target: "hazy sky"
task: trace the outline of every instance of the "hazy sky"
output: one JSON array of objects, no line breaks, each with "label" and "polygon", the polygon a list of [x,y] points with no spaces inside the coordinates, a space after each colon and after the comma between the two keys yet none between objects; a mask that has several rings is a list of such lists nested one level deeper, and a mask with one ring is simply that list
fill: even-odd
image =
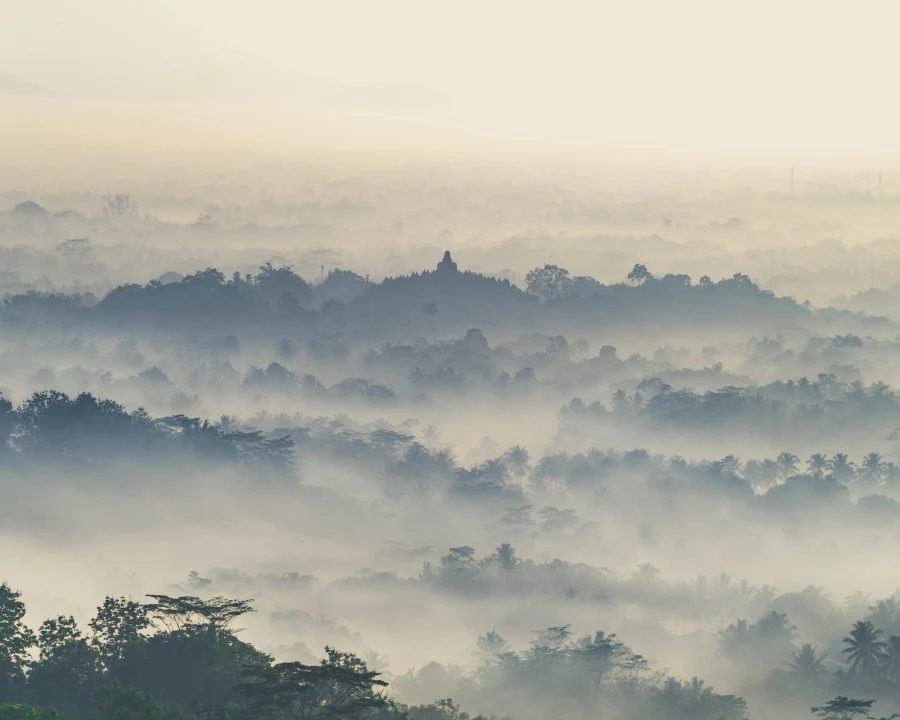
[{"label": "hazy sky", "polygon": [[[820,0],[566,2],[381,0],[304,2],[295,0],[13,0],[5,4],[0,34],[0,73],[57,91],[73,113],[70,123],[97,130],[99,124],[115,124],[123,136],[139,128],[150,139],[176,136],[182,127],[217,143],[321,138],[339,143],[413,142],[558,148],[598,151],[620,149],[900,155],[896,70],[900,56],[894,29],[900,17],[897,2],[832,2]],[[58,124],[8,91],[2,106],[7,140],[16,132],[51,133]]]}]

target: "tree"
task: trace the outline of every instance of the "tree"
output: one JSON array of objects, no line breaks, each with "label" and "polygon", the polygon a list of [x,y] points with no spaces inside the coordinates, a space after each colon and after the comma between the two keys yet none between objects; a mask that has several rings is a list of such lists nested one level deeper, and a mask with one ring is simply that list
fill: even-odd
[{"label": "tree", "polygon": [[811,643],[804,643],[798,652],[793,653],[793,659],[788,663],[791,673],[807,681],[813,681],[819,678],[825,670],[823,662],[826,655],[817,655],[816,649]]},{"label": "tree", "polygon": [[63,720],[62,716],[58,711],[52,710],[45,710],[25,704],[0,704],[0,720]]},{"label": "tree", "polygon": [[260,267],[258,275],[254,278],[254,286],[272,303],[282,303],[281,307],[286,309],[290,307],[289,303],[285,305],[286,299],[292,298],[297,306],[304,307],[313,304],[314,296],[311,286],[301,277],[292,271],[292,267],[285,265],[276,269],[269,261]]},{"label": "tree", "polygon": [[828,467],[828,460],[822,453],[817,453],[812,455],[807,461],[807,468],[810,474],[817,478],[821,478]]},{"label": "tree", "polygon": [[860,700],[850,699],[843,696],[839,696],[829,701],[824,706],[811,708],[812,713],[822,720],[851,720],[857,717],[869,717],[869,711],[874,703],[874,700]]},{"label": "tree", "polygon": [[880,663],[881,669],[889,680],[896,684],[900,679],[900,636],[892,635],[888,639],[882,652]]},{"label": "tree", "polygon": [[[405,709],[405,718],[412,720],[489,720],[483,716],[471,717],[468,712],[461,711],[461,706],[453,701],[452,698],[444,698],[425,705],[413,706]],[[492,716],[491,720],[497,720]]]},{"label": "tree", "polygon": [[642,284],[653,277],[644,264],[636,264],[628,274],[627,279],[631,282],[636,285]]},{"label": "tree", "polygon": [[116,662],[113,679],[119,680],[124,686],[151,693],[159,701],[186,708],[194,704],[205,705],[221,704],[232,698],[235,685],[241,682],[241,672],[246,665],[267,665],[272,659],[247,643],[242,642],[231,630],[219,629],[210,624],[192,624],[171,631],[163,629],[148,636],[145,641],[131,647],[120,662]]},{"label": "tree", "polygon": [[503,457],[504,462],[512,475],[519,482],[528,475],[530,468],[529,462],[530,458],[528,451],[519,444],[507,450]]},{"label": "tree", "polygon": [[7,700],[20,689],[24,683],[26,671],[30,661],[28,652],[35,643],[35,635],[22,621],[26,611],[25,605],[20,599],[21,593],[12,590],[8,584],[4,583],[0,585],[0,702]]},{"label": "tree", "polygon": [[508,644],[504,638],[498,633],[494,631],[490,631],[477,639],[477,647],[485,656],[490,657],[505,652],[508,648]]},{"label": "tree", "polygon": [[719,632],[720,641],[722,649],[729,656],[734,657],[745,647],[750,640],[750,626],[746,619],[738,619],[737,621]]},{"label": "tree", "polygon": [[894,597],[881,600],[868,608],[870,613],[866,619],[870,620],[875,626],[891,634],[900,634],[900,603]]},{"label": "tree", "polygon": [[861,477],[867,480],[873,484],[880,484],[883,480],[885,468],[885,464],[882,457],[879,453],[871,452],[864,459],[860,469],[861,473]]},{"label": "tree", "polygon": [[519,567],[520,562],[516,555],[515,549],[508,543],[502,543],[496,550],[492,558],[498,567],[505,571],[513,571]]},{"label": "tree", "polygon": [[143,640],[142,632],[148,628],[150,623],[146,607],[139,603],[121,598],[106,597],[102,606],[98,607],[96,617],[90,621],[89,626],[93,633],[92,644],[97,648],[102,662],[107,669],[121,659],[129,648]]},{"label": "tree", "polygon": [[780,478],[785,479],[792,476],[796,473],[799,462],[799,458],[794,454],[787,452],[783,452],[778,455],[777,460]]},{"label": "tree", "polygon": [[859,621],[854,624],[849,635],[843,639],[843,643],[848,646],[842,650],[842,654],[846,654],[851,664],[851,672],[856,672],[865,675],[870,675],[878,667],[882,653],[886,647],[886,643],[878,639],[883,631],[875,628],[871,621]]},{"label": "tree", "polygon": [[843,453],[836,453],[829,461],[828,468],[835,479],[845,484],[851,481],[855,475],[855,468],[853,463],[849,459],[847,455]]},{"label": "tree", "polygon": [[547,264],[540,268],[535,268],[527,273],[525,279],[527,292],[537,297],[543,302],[559,298],[565,295],[572,285],[572,280],[567,270],[554,265]]},{"label": "tree", "polygon": [[567,339],[561,335],[557,335],[548,338],[546,344],[546,352],[551,355],[559,355],[568,357],[570,348]]},{"label": "tree", "polygon": [[620,664],[622,660],[631,655],[629,649],[613,634],[607,634],[602,631],[596,631],[593,636],[588,635],[579,640],[574,651],[575,658],[581,668],[591,677],[594,690],[599,691],[601,684],[610,672]]},{"label": "tree", "polygon": [[442,572],[451,575],[475,575],[477,571],[474,554],[476,550],[469,546],[459,546],[461,547],[450,548],[448,554],[440,559]]},{"label": "tree", "polygon": [[117,193],[103,196],[105,203],[103,213],[105,217],[113,219],[128,219],[136,217],[136,203],[129,194],[121,193]]},{"label": "tree", "polygon": [[157,601],[144,607],[153,620],[169,630],[189,628],[193,626],[208,626],[215,630],[225,630],[237,618],[254,611],[250,606],[253,600],[232,600],[217,596],[205,601],[197,597],[189,596],[174,597],[152,594],[147,596]]},{"label": "tree", "polygon": [[478,469],[482,478],[495,485],[500,486],[505,486],[509,479],[509,472],[505,464],[499,459],[486,460]]},{"label": "tree", "polygon": [[156,701],[151,695],[132,688],[127,688],[115,681],[111,685],[98,687],[93,696],[94,712],[90,715],[91,720],[183,720],[187,717],[181,709]]},{"label": "tree", "polygon": [[531,644],[534,651],[552,651],[561,650],[565,645],[572,634],[569,630],[570,625],[551,627],[531,632],[537,636],[532,640]]},{"label": "tree", "polygon": [[248,699],[251,717],[270,720],[305,720],[315,718],[361,718],[374,709],[385,707],[387,703],[384,697],[375,691],[375,687],[386,687],[387,683],[379,678],[380,673],[368,670],[364,662],[350,653],[342,653],[326,646],[327,657],[316,666],[297,662],[281,663],[271,666],[254,666],[246,668],[243,674],[244,681],[235,688]]},{"label": "tree", "polygon": [[721,695],[714,693],[712,688],[696,677],[689,682],[683,683],[672,677],[665,679],[661,687],[655,688],[651,696],[660,713],[655,717],[676,720],[744,720],[747,716],[746,704],[743,699],[732,695]]},{"label": "tree", "polygon": [[44,621],[39,628],[38,637],[39,660],[32,668],[28,681],[29,695],[39,700],[41,705],[59,708],[65,715],[80,714],[89,705],[91,694],[100,680],[100,659],[96,650],[82,633],[72,616],[59,616]]}]

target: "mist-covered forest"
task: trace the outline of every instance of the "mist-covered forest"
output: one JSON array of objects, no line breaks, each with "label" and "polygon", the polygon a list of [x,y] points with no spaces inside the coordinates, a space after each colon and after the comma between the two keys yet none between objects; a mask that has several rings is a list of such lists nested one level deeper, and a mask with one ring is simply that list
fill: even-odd
[{"label": "mist-covered forest", "polygon": [[886,718],[900,711],[900,582],[893,573],[900,534],[900,252],[895,239],[900,197],[870,174],[798,173],[793,188],[773,173],[714,174],[524,172],[521,168],[403,167],[347,169],[283,166],[163,179],[62,178],[51,187],[4,175],[0,207],[0,720],[486,719],[763,720]]}]

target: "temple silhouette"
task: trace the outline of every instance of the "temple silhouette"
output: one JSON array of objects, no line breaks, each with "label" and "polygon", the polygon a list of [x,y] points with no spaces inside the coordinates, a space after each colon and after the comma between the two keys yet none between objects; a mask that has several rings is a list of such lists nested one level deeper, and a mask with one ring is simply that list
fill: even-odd
[{"label": "temple silhouette", "polygon": [[438,264],[436,268],[436,272],[443,273],[450,273],[458,271],[457,264],[453,261],[449,250],[446,250],[442,259]]}]

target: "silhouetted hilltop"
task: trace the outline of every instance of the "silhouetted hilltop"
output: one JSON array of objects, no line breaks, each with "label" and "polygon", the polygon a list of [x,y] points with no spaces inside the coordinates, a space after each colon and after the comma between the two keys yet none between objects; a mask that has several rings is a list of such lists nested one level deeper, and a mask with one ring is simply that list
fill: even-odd
[{"label": "silhouetted hilltop", "polygon": [[776,297],[772,292],[761,288],[746,275],[736,274],[718,282],[702,282],[694,285],[686,275],[667,275],[661,278],[649,278],[639,285],[620,284],[595,286],[589,293],[568,295],[546,301],[547,311],[556,316],[556,321],[564,325],[573,322],[604,326],[615,324],[622,319],[652,325],[667,324],[689,318],[694,323],[736,321],[752,325],[774,321],[790,323],[803,321],[811,315],[810,311],[789,297]]},{"label": "silhouetted hilltop", "polygon": [[425,335],[433,326],[438,333],[460,333],[474,326],[484,327],[496,324],[526,322],[528,317],[539,311],[539,300],[512,285],[508,280],[500,280],[469,271],[459,271],[447,252],[436,270],[387,279],[372,288],[351,306],[353,321],[364,324],[376,324],[383,328],[399,328],[418,329]]},{"label": "silhouetted hilltop", "polygon": [[528,273],[525,291],[508,281],[458,269],[447,251],[435,270],[385,279],[377,285],[351,271],[334,271],[314,288],[289,267],[262,266],[256,275],[234,273],[230,279],[214,267],[180,278],[173,274],[145,285],[128,284],[114,288],[98,303],[86,295],[31,293],[7,296],[0,311],[0,321],[9,329],[32,330],[41,325],[92,323],[96,326],[215,335],[285,333],[308,335],[350,332],[387,341],[460,334],[475,326],[493,335],[524,331],[551,334],[617,329],[663,332],[678,327],[690,330],[714,326],[764,334],[800,329],[840,334],[851,332],[890,333],[891,322],[831,309],[815,310],[761,288],[743,273],[715,282],[704,276],[696,285],[686,274],[655,277],[642,265],[637,265],[626,283],[603,284],[589,277],[570,278],[567,270],[548,265]]}]

